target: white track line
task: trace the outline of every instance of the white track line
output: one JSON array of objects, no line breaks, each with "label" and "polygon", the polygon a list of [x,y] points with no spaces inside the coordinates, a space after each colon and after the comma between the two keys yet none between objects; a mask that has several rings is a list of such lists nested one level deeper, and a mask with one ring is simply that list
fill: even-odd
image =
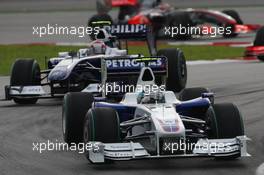
[{"label": "white track line", "polygon": [[230,47],[245,47],[252,46],[254,44],[250,43],[248,44],[231,44]]},{"label": "white track line", "polygon": [[213,45],[213,42],[201,41],[181,41],[179,42],[168,42],[169,45],[175,45],[173,46],[184,45]]},{"label": "white track line", "polygon": [[256,175],[264,175],[264,163],[263,163],[257,168],[256,173]]},{"label": "white track line", "polygon": [[218,59],[220,60],[203,60],[191,61],[187,61],[187,65],[198,65],[213,64],[228,63],[236,63],[245,62],[245,60],[238,60],[226,59],[222,60]]},{"label": "white track line", "polygon": [[240,42],[226,42],[226,45],[225,42],[216,42],[200,41],[184,41],[182,42],[168,42],[169,45],[175,45],[173,46],[184,45],[198,45],[202,46],[200,45],[211,46],[216,46],[220,45],[221,46],[238,47],[246,47],[254,45],[250,42],[246,43],[244,42],[238,43]]}]

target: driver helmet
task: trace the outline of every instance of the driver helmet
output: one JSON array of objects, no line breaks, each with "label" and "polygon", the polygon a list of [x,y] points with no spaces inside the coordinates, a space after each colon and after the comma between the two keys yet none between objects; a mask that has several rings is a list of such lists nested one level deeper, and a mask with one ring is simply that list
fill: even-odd
[{"label": "driver helmet", "polygon": [[96,54],[104,54],[106,50],[106,46],[104,42],[99,40],[94,40],[96,41],[93,41],[90,45],[91,48],[93,53]]},{"label": "driver helmet", "polygon": [[115,46],[116,37],[112,36],[106,29],[102,28],[98,31],[100,32],[96,35],[96,40],[99,40],[104,42],[105,44],[106,45],[112,48],[113,47]]}]

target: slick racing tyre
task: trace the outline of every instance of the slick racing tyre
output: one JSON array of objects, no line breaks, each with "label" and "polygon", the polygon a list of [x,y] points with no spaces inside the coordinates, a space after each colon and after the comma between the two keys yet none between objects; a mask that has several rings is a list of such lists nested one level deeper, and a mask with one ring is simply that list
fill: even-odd
[{"label": "slick racing tyre", "polygon": [[[244,134],[244,126],[241,114],[236,105],[235,105],[231,103],[222,103],[220,104],[215,104],[211,107],[208,109],[207,114],[206,120],[209,130],[207,131],[208,133],[208,137],[211,139],[223,139],[234,138],[238,136],[243,136]],[[227,159],[234,159],[240,157],[240,154],[231,155],[231,156],[224,157],[220,157],[218,158]]]},{"label": "slick racing tyre", "polygon": [[[241,24],[242,26],[243,22],[240,17],[237,11],[233,10],[223,10],[222,12],[230,16],[234,19],[236,20],[237,24]],[[224,27],[229,27],[231,28],[231,32],[230,34],[226,33],[225,32],[223,36],[227,38],[230,37],[235,37],[239,34],[237,33],[235,33],[235,26],[231,24]]]},{"label": "slick racing tyre", "polygon": [[[207,88],[201,87],[196,87],[192,88],[185,88],[179,93],[178,98],[182,102],[195,99],[201,97],[203,93],[208,93],[212,92]],[[188,111],[188,115],[193,116],[195,118],[201,119],[204,120],[206,111],[207,113],[207,107],[203,107],[195,108],[193,107],[192,109]],[[214,102],[214,97],[210,97],[209,99],[212,105]]]},{"label": "slick racing tyre", "polygon": [[[196,87],[192,88],[184,88],[179,94],[179,100],[182,101],[186,101],[201,97],[203,93],[208,93],[212,92],[207,88],[201,87]],[[210,98],[211,103],[213,103],[214,99],[212,97],[212,99]]]},{"label": "slick racing tyre", "polygon": [[64,141],[69,144],[73,143],[77,143],[77,144],[83,141],[83,124],[85,116],[87,112],[91,107],[94,100],[93,95],[89,93],[79,92],[70,92],[72,93],[68,93],[64,96],[62,114],[62,125]]},{"label": "slick racing tyre", "polygon": [[[16,60],[12,67],[10,81],[10,85],[13,86],[29,86],[40,85],[41,80],[40,75],[40,69],[39,64],[36,62],[37,61],[32,59],[28,60],[18,59],[20,60]],[[38,98],[21,98],[16,97],[12,99],[15,101],[14,102],[18,104],[34,104],[37,102]]]},{"label": "slick racing tyre", "polygon": [[100,108],[91,108],[87,113],[85,117],[84,124],[84,141],[88,143],[90,141],[99,141],[105,143],[114,143],[120,141],[120,140],[119,118],[117,113],[114,109],[110,108],[102,107],[98,107]]},{"label": "slick racing tyre", "polygon": [[[172,27],[176,27],[180,30],[181,27],[187,29],[189,27],[193,26],[192,20],[191,19],[188,13],[186,12],[179,12],[174,14],[173,14],[170,19],[169,26]],[[178,33],[175,38],[172,39],[185,40],[186,40],[191,38],[191,34],[190,34],[187,32],[181,32],[186,34],[180,34],[180,33],[178,30]]]},{"label": "slick racing tyre", "polygon": [[[87,113],[85,117],[83,128],[83,132],[84,132],[83,136],[84,144],[87,144],[92,141],[100,142],[105,143],[116,143],[120,141],[120,130],[119,117],[116,111],[111,108],[101,107],[99,108],[91,108]],[[89,153],[86,149],[86,156],[89,161]]]},{"label": "slick racing tyre", "polygon": [[159,50],[157,54],[159,56],[165,56],[168,60],[168,76],[166,82],[166,89],[175,92],[179,92],[183,89],[185,88],[187,80],[187,69],[185,57],[183,53],[180,49],[161,49],[163,50]]},{"label": "slick racing tyre", "polygon": [[[260,28],[257,33],[254,41],[254,46],[264,46],[264,26]],[[264,55],[258,55],[258,59],[262,61],[264,61]]]},{"label": "slick racing tyre", "polygon": [[243,22],[240,17],[237,11],[233,10],[223,10],[222,12],[230,16],[234,19],[236,20],[237,24],[243,24]]},{"label": "slick racing tyre", "polygon": [[[93,16],[89,19],[88,24],[88,26],[95,28],[93,27],[99,27],[101,28],[106,25],[110,25],[113,24],[113,21],[110,15],[106,14],[98,14]],[[95,40],[96,38],[94,32],[90,35],[91,40]]]},{"label": "slick racing tyre", "polygon": [[88,26],[95,27],[103,27],[105,25],[110,25],[114,22],[113,21],[110,15],[106,14],[98,14],[93,16],[89,19],[88,24]]},{"label": "slick racing tyre", "polygon": [[237,136],[240,136],[244,135],[244,127],[242,117],[239,110],[238,109],[234,104],[230,103],[222,103],[220,104],[216,104],[213,106],[215,113],[217,122],[218,130],[218,138],[233,138]]},{"label": "slick racing tyre", "polygon": [[260,28],[257,32],[254,42],[254,46],[264,46],[264,26]]}]

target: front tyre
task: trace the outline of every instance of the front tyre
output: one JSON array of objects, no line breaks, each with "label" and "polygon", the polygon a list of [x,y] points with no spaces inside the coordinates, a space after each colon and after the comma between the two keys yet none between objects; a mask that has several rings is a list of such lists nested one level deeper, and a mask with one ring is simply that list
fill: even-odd
[{"label": "front tyre", "polygon": [[79,92],[71,92],[73,93],[68,93],[64,96],[62,114],[62,125],[64,141],[69,144],[74,143],[78,144],[79,143],[83,141],[83,124],[85,116],[87,112],[91,107],[94,100],[93,95],[89,93]]},{"label": "front tyre", "polygon": [[[100,142],[105,143],[116,143],[120,141],[120,125],[118,113],[113,109],[111,108],[101,107],[99,108],[91,108],[87,113],[85,117],[83,128],[83,137],[84,143],[85,145],[92,141]],[[87,149],[85,154],[88,160],[89,160],[89,151],[88,153]]]},{"label": "front tyre", "polygon": [[[41,84],[40,71],[40,67],[36,60],[31,59],[27,60],[21,59],[17,59],[19,60],[16,60],[12,67],[10,81],[10,85],[13,86],[30,86],[39,85]],[[38,98],[28,98],[17,97],[13,98],[14,102],[18,104],[34,104],[37,102]]]},{"label": "front tyre", "polygon": [[[234,138],[238,136],[243,136],[244,134],[244,126],[241,114],[236,105],[235,105],[231,103],[223,103],[219,104],[215,104],[211,107],[209,109],[207,113],[207,123],[209,130],[208,128],[207,134],[208,132],[208,137],[212,139],[225,139]],[[232,155],[223,157],[218,157],[216,158],[225,159],[234,159],[240,157],[240,154],[234,154],[236,155]]]},{"label": "front tyre", "polygon": [[217,104],[213,105],[214,110],[215,112],[218,128],[219,137],[220,139],[231,138],[244,135],[244,126],[241,114],[236,105],[235,105],[231,103],[220,103],[222,104]]},{"label": "front tyre", "polygon": [[168,76],[166,82],[166,90],[172,91],[174,92],[178,92],[185,88],[187,81],[187,69],[185,57],[183,53],[180,49],[163,49],[158,51],[157,55],[166,57],[168,61]]}]

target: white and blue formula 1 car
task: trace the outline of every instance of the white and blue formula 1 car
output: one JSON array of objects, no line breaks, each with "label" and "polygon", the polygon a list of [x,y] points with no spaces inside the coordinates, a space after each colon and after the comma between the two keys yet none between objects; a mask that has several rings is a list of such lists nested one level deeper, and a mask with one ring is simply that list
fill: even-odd
[{"label": "white and blue formula 1 car", "polygon": [[[91,93],[75,92],[66,94],[64,98],[62,119],[64,140],[67,144],[78,143],[83,143],[90,145],[85,154],[88,160],[93,163],[104,163],[110,161],[141,159],[164,158],[195,157],[211,157],[229,159],[234,159],[239,157],[248,156],[246,142],[248,139],[245,135],[242,117],[237,107],[231,103],[214,104],[213,94],[209,92],[206,88],[186,88],[180,92],[178,100],[173,91],[156,91],[127,93],[123,97],[119,103],[113,103],[94,98]],[[142,67],[137,83],[138,86],[155,86],[155,77],[151,68],[147,67]]]},{"label": "white and blue formula 1 car", "polygon": [[[68,92],[75,92],[86,91],[90,89],[95,90],[95,84],[100,84],[104,81],[111,82],[117,82],[121,84],[136,84],[137,77],[144,62],[139,62],[136,60],[143,60],[156,59],[152,63],[151,67],[159,83],[166,84],[168,89],[173,91],[178,92],[185,87],[187,79],[187,71],[185,59],[182,51],[178,49],[164,49],[156,51],[155,43],[146,25],[112,25],[100,30],[97,36],[97,40],[91,42],[87,48],[81,49],[76,53],[68,52],[59,53],[59,57],[49,59],[48,64],[48,69],[41,71],[38,63],[32,59],[28,60],[20,59],[13,64],[11,73],[10,84],[5,88],[6,100],[12,100],[19,104],[35,104],[39,98],[51,98],[60,97]],[[151,57],[145,57],[141,54],[128,54],[128,48],[122,50],[119,46],[118,41],[123,40],[132,40],[130,39],[146,40]],[[122,98],[122,94],[109,93],[109,97]],[[105,71],[101,69],[101,64],[106,64],[107,68]],[[102,78],[102,74],[107,73],[107,80]],[[42,88],[46,86],[49,88]]]}]

